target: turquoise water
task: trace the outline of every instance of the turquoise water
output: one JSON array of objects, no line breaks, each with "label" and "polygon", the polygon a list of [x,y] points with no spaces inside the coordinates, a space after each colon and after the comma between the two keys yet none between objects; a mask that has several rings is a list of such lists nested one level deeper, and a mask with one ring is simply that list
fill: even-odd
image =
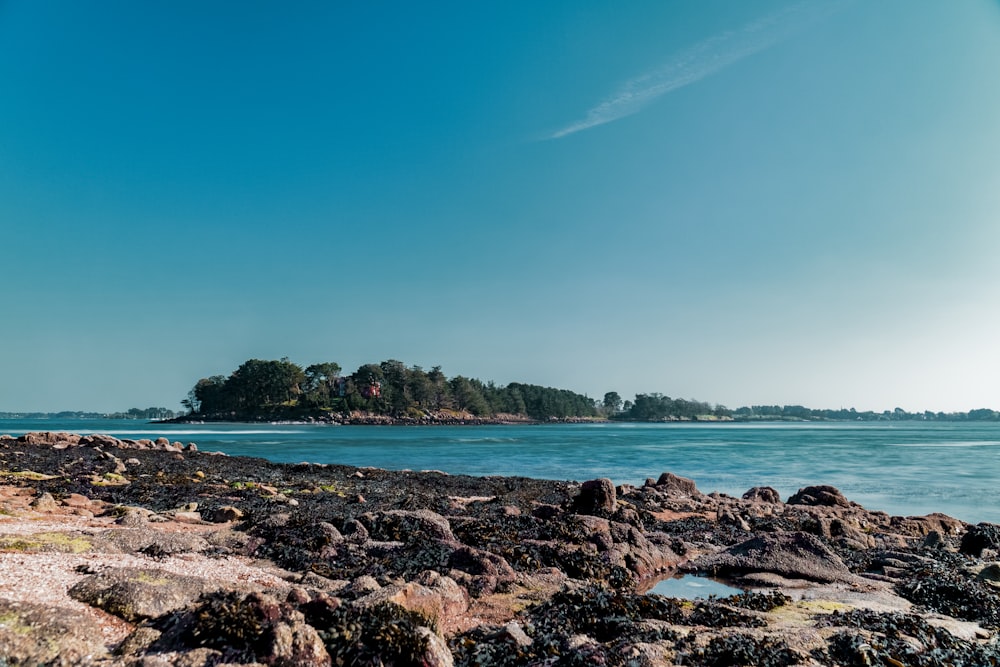
[{"label": "turquoise water", "polygon": [[68,420],[54,421],[0,420],[0,433],[16,435],[35,430],[108,433],[123,438],[163,437],[197,444],[202,449],[290,462],[336,463],[394,469],[439,470],[454,474],[522,476],[568,480],[609,477],[616,483],[638,484],[665,471],[694,479],[703,492],[717,491],[738,496],[754,485],[775,487],[784,499],[806,485],[831,484],[864,506],[906,516],[940,511],[967,521],[1000,523],[1000,423],[891,422],[861,423],[673,424],[605,424],[514,426],[342,426],[239,424],[164,425],[130,421]]},{"label": "turquoise water", "polygon": [[745,592],[744,590],[704,576],[686,574],[680,576],[667,578],[660,581],[647,592],[668,597],[696,600],[697,599],[706,599],[713,596],[721,598],[737,595]]}]

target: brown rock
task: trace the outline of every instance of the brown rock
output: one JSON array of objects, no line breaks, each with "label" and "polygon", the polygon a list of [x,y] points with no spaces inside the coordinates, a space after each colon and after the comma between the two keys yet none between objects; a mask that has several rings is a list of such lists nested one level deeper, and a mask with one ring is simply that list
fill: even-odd
[{"label": "brown rock", "polygon": [[745,500],[755,502],[770,503],[774,504],[781,503],[781,499],[777,490],[767,486],[761,487],[753,487],[743,494],[742,499]]},{"label": "brown rock", "polygon": [[787,503],[791,505],[826,506],[849,507],[857,505],[847,500],[839,490],[832,486],[824,485],[819,486],[811,486],[800,489],[799,491],[788,499]]},{"label": "brown rock", "polygon": [[679,495],[688,496],[698,496],[702,495],[698,490],[694,481],[688,478],[681,477],[669,472],[664,472],[660,476],[656,483],[656,489]]},{"label": "brown rock", "polygon": [[806,532],[764,534],[728,548],[723,552],[698,558],[692,564],[692,569],[708,573],[726,575],[762,572],[771,572],[787,578],[799,578],[822,582],[850,581],[852,576],[843,561],[817,538]]},{"label": "brown rock", "polygon": [[422,576],[429,586],[414,582],[409,582],[403,585],[392,585],[384,587],[358,600],[356,604],[362,607],[368,607],[387,602],[392,602],[412,611],[419,612],[437,623],[441,623],[450,618],[454,618],[468,610],[469,601],[467,593],[453,580],[446,576],[439,575],[435,572],[432,576]]},{"label": "brown rock", "polygon": [[223,506],[215,509],[209,516],[209,521],[216,523],[226,523],[240,520],[244,517],[244,513],[238,508],[231,506]]},{"label": "brown rock", "polygon": [[580,492],[573,501],[573,508],[576,513],[591,515],[613,514],[617,508],[616,488],[609,478],[600,478],[584,482],[581,486]]},{"label": "brown rock", "polygon": [[91,500],[85,496],[76,493],[71,493],[61,501],[64,506],[91,510],[93,508],[93,504]]},{"label": "brown rock", "polygon": [[58,508],[58,504],[50,493],[44,492],[30,503],[32,507],[39,511],[46,512],[54,511]]}]

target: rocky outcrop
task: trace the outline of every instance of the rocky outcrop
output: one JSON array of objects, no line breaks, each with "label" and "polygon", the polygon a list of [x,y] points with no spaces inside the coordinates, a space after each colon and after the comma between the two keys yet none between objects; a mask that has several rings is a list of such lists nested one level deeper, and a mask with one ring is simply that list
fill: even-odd
[{"label": "rocky outcrop", "polygon": [[770,572],[786,578],[803,579],[820,582],[851,581],[853,577],[842,559],[813,535],[800,532],[764,534],[730,547],[719,553],[698,558],[689,565],[690,569],[715,575],[731,576],[749,573]]},{"label": "rocky outcrop", "polygon": [[[0,559],[6,558],[0,577],[31,572],[33,559],[71,559],[59,579],[74,598],[52,608],[24,600],[0,601],[0,653],[9,664],[184,665],[401,665],[662,664],[715,665],[1000,664],[995,632],[1000,625],[1000,529],[990,524],[969,526],[948,516],[894,517],[864,509],[830,486],[805,487],[783,504],[774,488],[754,487],[741,498],[699,491],[693,481],[667,472],[639,487],[597,479],[580,483],[515,478],[481,478],[219,457],[164,439],[135,442],[100,436],[49,433],[0,439]],[[683,571],[719,576],[757,590],[725,599],[684,602],[640,592],[660,578]],[[194,561],[249,569],[225,576],[189,577]],[[51,527],[70,518],[77,523],[63,530]]]}]

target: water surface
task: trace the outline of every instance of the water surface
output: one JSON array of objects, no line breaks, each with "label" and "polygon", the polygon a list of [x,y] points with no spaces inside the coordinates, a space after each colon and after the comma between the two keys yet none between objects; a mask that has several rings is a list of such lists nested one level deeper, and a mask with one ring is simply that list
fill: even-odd
[{"label": "water surface", "polygon": [[1000,523],[1000,506],[996,492],[1000,478],[1000,424],[985,422],[915,422],[700,424],[575,424],[495,426],[348,426],[241,424],[171,425],[115,420],[0,420],[0,433],[19,434],[37,429],[106,434],[135,439],[163,436],[183,442],[196,442],[201,449],[287,462],[336,463],[394,469],[441,470],[452,474],[522,476],[566,480],[609,477],[616,483],[639,484],[666,471],[694,479],[703,492],[717,491],[738,496],[752,486],[772,486],[785,498],[804,486],[818,484],[836,485],[851,500],[901,516],[943,512],[967,521]]}]

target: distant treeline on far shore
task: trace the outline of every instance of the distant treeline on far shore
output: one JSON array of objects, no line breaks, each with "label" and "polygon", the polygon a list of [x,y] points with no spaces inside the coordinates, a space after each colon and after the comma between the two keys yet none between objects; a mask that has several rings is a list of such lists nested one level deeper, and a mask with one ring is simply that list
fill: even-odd
[{"label": "distant treeline on far shore", "polygon": [[977,409],[966,412],[908,412],[898,408],[881,412],[846,409],[812,409],[797,405],[757,405],[735,409],[691,399],[674,398],[658,393],[636,394],[632,400],[623,400],[617,392],[609,391],[599,400],[567,390],[515,382],[503,386],[459,375],[448,379],[438,365],[428,370],[395,360],[363,365],[346,375],[335,361],[303,367],[285,358],[278,360],[247,360],[228,376],[220,375],[199,379],[182,402],[183,414],[164,408],[135,408],[112,414],[81,412],[37,413],[0,412],[0,418],[33,419],[119,419],[235,421],[320,420],[337,421],[336,415],[372,415],[399,422],[459,420],[468,415],[482,421],[604,420],[646,422],[705,421],[1000,421],[1000,413],[989,409]]},{"label": "distant treeline on far shore", "polygon": [[908,413],[898,408],[881,412],[859,412],[853,409],[816,410],[798,406],[756,406],[733,409],[696,400],[675,398],[656,393],[635,395],[634,400],[623,400],[617,392],[609,391],[599,400],[567,390],[515,382],[503,386],[459,375],[448,379],[438,365],[428,370],[395,360],[363,365],[347,375],[336,362],[325,362],[303,367],[285,358],[276,361],[248,360],[228,376],[218,375],[199,380],[182,402],[190,417],[212,419],[296,418],[326,414],[367,413],[401,419],[419,419],[429,414],[469,414],[481,419],[512,415],[538,421],[566,419],[604,419],[647,422],[676,421],[836,420],[841,421],[925,420],[1000,420],[1000,413],[985,409],[962,413]]}]

